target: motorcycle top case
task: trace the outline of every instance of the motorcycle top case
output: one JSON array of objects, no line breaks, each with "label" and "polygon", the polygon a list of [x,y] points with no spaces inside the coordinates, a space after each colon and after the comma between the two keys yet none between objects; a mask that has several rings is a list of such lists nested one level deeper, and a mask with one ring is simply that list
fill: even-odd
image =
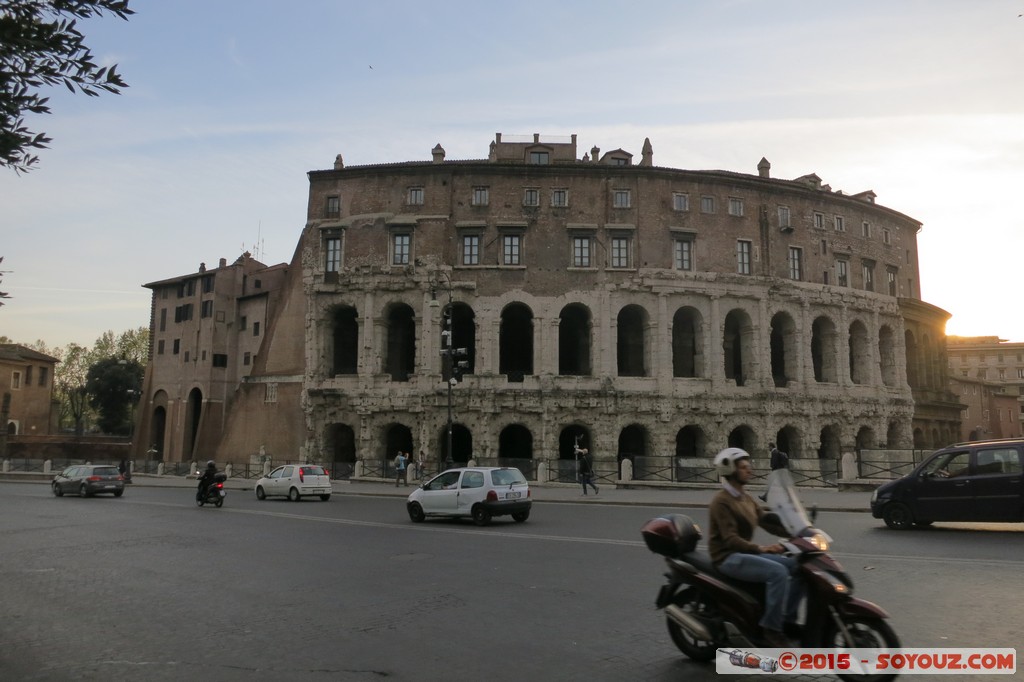
[{"label": "motorcycle top case", "polygon": [[220,472],[215,474],[213,479],[215,483],[222,483],[226,482],[227,478],[226,473]]},{"label": "motorcycle top case", "polygon": [[641,529],[641,534],[649,549],[654,553],[671,558],[679,558],[684,555],[695,550],[698,542],[703,537],[700,528],[690,517],[680,514],[671,514],[651,519]]}]

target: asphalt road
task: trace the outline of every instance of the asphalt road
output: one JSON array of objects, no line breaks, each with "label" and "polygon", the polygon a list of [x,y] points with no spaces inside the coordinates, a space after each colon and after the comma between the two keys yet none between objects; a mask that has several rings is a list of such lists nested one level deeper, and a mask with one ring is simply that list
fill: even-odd
[{"label": "asphalt road", "polygon": [[[644,546],[637,531],[642,523],[662,510],[655,507],[539,502],[525,525],[499,518],[487,529],[456,521],[409,522],[401,499],[336,494],[329,502],[256,501],[253,495],[231,490],[224,508],[195,508],[190,489],[131,487],[123,498],[54,498],[45,484],[0,484],[0,680],[44,680],[434,680],[719,680],[713,669],[691,663],[673,648],[653,599],[661,581],[662,562]],[[817,523],[835,537],[836,555],[853,575],[859,595],[886,607],[905,647],[1008,647],[1023,641],[1024,620],[1015,591],[1024,565],[1021,526],[941,526],[921,532],[891,532],[864,513],[822,512]],[[706,524],[704,509],[693,509],[692,516]]]}]

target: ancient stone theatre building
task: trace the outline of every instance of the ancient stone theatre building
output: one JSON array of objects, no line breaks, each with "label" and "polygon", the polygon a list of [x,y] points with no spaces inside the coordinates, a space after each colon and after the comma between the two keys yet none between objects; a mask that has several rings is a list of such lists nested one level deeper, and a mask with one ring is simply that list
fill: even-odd
[{"label": "ancient stone theatre building", "polygon": [[940,439],[958,430],[959,408],[946,389],[943,327],[948,314],[919,300],[917,221],[876,203],[874,192],[835,192],[813,173],[793,180],[774,179],[764,158],[752,174],[657,167],[651,143],[644,141],[639,160],[625,150],[577,152],[577,138],[507,137],[498,133],[485,160],[448,160],[439,144],[429,160],[347,167],[339,154],[332,168],[311,172],[307,221],[245,378],[226,397],[216,449],[221,458],[265,449],[278,458],[315,460],[375,471],[402,449],[456,462],[515,463],[531,476],[562,477],[572,470],[574,444],[591,448],[601,473],[612,474],[623,457],[632,460],[639,475],[668,476],[678,459],[709,457],[729,443],[762,454],[773,440],[797,459],[829,462],[858,447],[911,447],[917,433]]}]

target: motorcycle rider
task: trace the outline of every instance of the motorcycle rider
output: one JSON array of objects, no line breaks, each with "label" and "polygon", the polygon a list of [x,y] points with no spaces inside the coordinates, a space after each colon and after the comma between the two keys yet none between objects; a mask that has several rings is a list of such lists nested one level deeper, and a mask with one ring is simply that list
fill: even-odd
[{"label": "motorcycle rider", "polygon": [[754,476],[750,455],[741,448],[725,448],[714,458],[714,466],[721,479],[723,488],[712,500],[709,507],[709,535],[708,548],[715,567],[724,575],[744,581],[765,583],[765,598],[764,611],[760,620],[765,644],[771,647],[785,647],[791,644],[783,632],[786,625],[795,625],[802,591],[799,581],[790,578],[797,564],[794,559],[783,555],[785,549],[781,544],[761,545],[752,542],[755,527],[759,525],[772,534],[785,536],[789,534],[775,516],[760,506],[745,490],[745,486]]},{"label": "motorcycle rider", "polygon": [[197,501],[204,500],[208,490],[209,485],[213,482],[217,471],[214,460],[208,460],[205,471],[203,472],[198,481],[198,487],[196,497]]}]

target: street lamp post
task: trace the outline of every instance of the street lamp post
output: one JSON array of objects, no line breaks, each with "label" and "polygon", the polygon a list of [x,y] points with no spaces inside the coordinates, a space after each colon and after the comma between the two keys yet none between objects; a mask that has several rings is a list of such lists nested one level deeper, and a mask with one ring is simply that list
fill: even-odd
[{"label": "street lamp post", "polygon": [[[444,462],[438,456],[439,464],[439,473],[453,458],[453,388],[457,384],[460,371],[468,367],[468,362],[458,359],[467,356],[467,349],[455,347],[453,338],[454,324],[453,288],[450,276],[444,272],[438,272],[444,279],[443,283],[447,294],[447,302],[442,311],[442,322],[443,328],[441,333],[442,341],[440,352],[442,360],[442,377],[447,385],[446,452]],[[436,284],[442,284],[440,276],[431,289],[432,304],[436,304]]]}]

